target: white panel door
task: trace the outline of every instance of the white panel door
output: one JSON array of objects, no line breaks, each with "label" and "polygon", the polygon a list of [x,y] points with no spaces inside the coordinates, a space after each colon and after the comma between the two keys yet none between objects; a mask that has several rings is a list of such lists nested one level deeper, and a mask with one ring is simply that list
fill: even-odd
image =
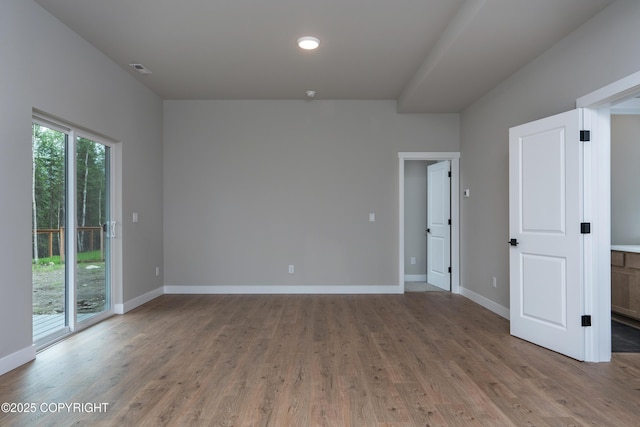
[{"label": "white panel door", "polygon": [[427,178],[428,182],[427,195],[427,282],[444,290],[450,290],[450,226],[450,161],[442,161],[427,167]]},{"label": "white panel door", "polygon": [[581,216],[581,143],[579,139],[579,110],[574,110],[510,129],[509,142],[510,244],[510,334],[579,360],[584,360],[584,331],[581,321],[583,309]]}]

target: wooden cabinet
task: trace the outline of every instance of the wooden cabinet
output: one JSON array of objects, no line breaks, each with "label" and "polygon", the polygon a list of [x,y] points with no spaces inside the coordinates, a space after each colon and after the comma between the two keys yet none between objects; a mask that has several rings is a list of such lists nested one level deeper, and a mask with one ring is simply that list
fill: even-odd
[{"label": "wooden cabinet", "polygon": [[611,251],[611,270],[612,274],[611,283],[611,294],[612,312],[620,314],[640,320],[640,254],[631,252]]}]

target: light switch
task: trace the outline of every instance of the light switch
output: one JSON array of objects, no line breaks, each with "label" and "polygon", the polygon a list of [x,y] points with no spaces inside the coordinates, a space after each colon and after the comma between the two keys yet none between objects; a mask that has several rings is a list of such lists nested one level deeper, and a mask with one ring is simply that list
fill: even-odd
[{"label": "light switch", "polygon": [[369,221],[371,222],[375,222],[375,213],[370,213],[369,216]]},{"label": "light switch", "polygon": [[463,192],[463,196],[467,198],[470,197],[470,189],[464,189]]}]

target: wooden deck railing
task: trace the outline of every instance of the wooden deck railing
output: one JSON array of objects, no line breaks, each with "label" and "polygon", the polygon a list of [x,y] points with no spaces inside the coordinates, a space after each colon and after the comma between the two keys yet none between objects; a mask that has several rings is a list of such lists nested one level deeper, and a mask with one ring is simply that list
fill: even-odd
[{"label": "wooden deck railing", "polygon": [[[38,229],[37,232],[38,236],[43,235],[47,235],[48,249],[48,257],[54,257],[54,241],[53,236],[57,234],[59,238],[60,245],[59,252],[62,261],[64,260],[65,252],[65,228],[63,227],[57,229]],[[102,226],[92,226],[88,227],[76,227],[80,233],[81,231],[89,232],[89,251],[96,250],[95,243],[95,235],[98,234],[99,238],[99,246],[101,257],[101,259],[104,259],[104,232]]]}]

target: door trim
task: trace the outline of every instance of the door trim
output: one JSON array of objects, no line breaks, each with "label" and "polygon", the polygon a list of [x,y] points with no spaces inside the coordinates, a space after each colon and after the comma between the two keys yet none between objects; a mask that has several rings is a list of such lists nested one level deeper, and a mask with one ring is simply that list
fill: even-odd
[{"label": "door trim", "polygon": [[398,152],[399,166],[399,184],[398,247],[398,285],[401,293],[404,293],[405,275],[404,276],[405,241],[404,237],[405,227],[404,219],[405,209],[404,210],[405,198],[404,178],[405,172],[405,161],[413,160],[438,161],[449,160],[451,163],[451,218],[452,222],[451,227],[451,293],[460,294],[460,280],[459,273],[460,269],[459,256],[460,231],[459,198],[459,166],[460,152]]},{"label": "door trim", "polygon": [[611,219],[610,214],[611,200],[610,183],[611,179],[610,158],[611,153],[610,124],[610,109],[614,104],[631,98],[640,94],[640,71],[639,71],[576,99],[576,107],[585,109],[584,123],[586,129],[591,130],[591,142],[585,145],[585,180],[584,184],[585,216],[591,220],[592,230],[590,241],[585,243],[584,276],[585,313],[592,315],[592,327],[585,330],[585,360],[592,362],[607,362],[611,360],[611,279],[610,256],[611,234],[610,235]]}]

